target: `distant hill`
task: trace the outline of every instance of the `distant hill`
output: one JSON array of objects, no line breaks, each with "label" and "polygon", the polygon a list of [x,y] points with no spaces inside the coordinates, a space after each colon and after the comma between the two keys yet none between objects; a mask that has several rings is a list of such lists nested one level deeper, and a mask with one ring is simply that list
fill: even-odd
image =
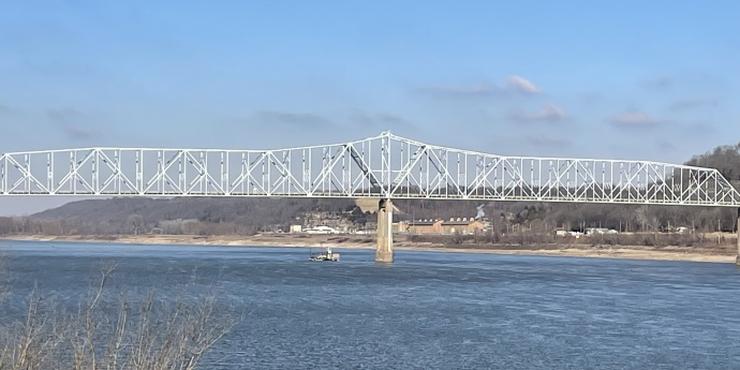
[{"label": "distant hill", "polygon": [[33,215],[34,219],[72,219],[87,222],[94,222],[124,219],[131,214],[139,214],[155,220],[170,219],[194,219],[210,222],[223,222],[228,221],[248,223],[257,218],[275,222],[300,213],[312,210],[339,211],[351,210],[354,206],[353,200],[297,199],[235,198],[215,198],[196,197],[190,198],[155,199],[151,198],[122,198],[87,200],[72,202],[57,208],[44,211]]},{"label": "distant hill", "polygon": [[287,224],[309,211],[343,212],[355,209],[353,200],[346,199],[333,200],[317,199],[274,199],[252,198],[181,198],[163,199],[141,198],[115,198],[113,199],[85,200],[71,203],[29,216],[31,220],[48,224],[52,222],[63,223],[69,228],[73,227],[81,233],[92,234],[104,234],[129,233],[135,226],[147,231],[158,226],[162,221],[173,220],[181,220],[196,221],[205,225],[215,225],[212,232],[245,233],[253,233],[268,225]]}]

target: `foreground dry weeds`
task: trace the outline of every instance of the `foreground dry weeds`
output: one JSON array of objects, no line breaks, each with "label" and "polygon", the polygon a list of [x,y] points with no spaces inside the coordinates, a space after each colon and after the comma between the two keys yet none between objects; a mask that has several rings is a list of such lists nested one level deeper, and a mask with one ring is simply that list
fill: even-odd
[{"label": "foreground dry weeds", "polygon": [[[0,323],[0,370],[73,369],[81,370],[116,369],[158,370],[163,369],[196,369],[206,352],[236,324],[238,315],[221,310],[214,296],[187,300],[183,298],[170,303],[160,300],[154,292],[150,292],[142,303],[132,304],[123,293],[112,304],[103,299],[114,271],[114,267],[106,267],[84,300],[74,312],[66,312],[53,302],[47,301],[35,290],[28,298],[25,319]],[[8,301],[7,268],[0,258],[0,298],[0,310]]]}]

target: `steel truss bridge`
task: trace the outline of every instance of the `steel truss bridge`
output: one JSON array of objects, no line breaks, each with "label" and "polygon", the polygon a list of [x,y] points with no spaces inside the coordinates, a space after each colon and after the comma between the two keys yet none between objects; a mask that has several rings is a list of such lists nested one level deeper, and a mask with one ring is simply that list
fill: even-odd
[{"label": "steel truss bridge", "polygon": [[599,203],[740,207],[740,193],[715,169],[646,161],[505,156],[432,145],[384,132],[377,136],[345,143],[283,149],[261,150],[120,148],[91,148],[4,153],[0,158],[0,196],[66,196],[267,197],[425,199]]}]

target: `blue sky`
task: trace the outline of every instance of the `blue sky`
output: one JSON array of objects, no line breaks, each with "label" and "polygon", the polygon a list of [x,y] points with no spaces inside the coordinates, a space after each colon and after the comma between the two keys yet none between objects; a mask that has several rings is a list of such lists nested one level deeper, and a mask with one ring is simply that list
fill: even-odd
[{"label": "blue sky", "polygon": [[733,1],[621,1],[617,2],[571,1],[546,2],[532,1],[416,1],[317,1],[115,2],[111,1],[3,1],[0,13],[0,152],[85,146],[138,146],[258,148],[333,142],[373,135],[385,130],[435,143],[505,154],[560,155],[583,157],[645,159],[682,162],[717,145],[740,142],[740,3]]}]

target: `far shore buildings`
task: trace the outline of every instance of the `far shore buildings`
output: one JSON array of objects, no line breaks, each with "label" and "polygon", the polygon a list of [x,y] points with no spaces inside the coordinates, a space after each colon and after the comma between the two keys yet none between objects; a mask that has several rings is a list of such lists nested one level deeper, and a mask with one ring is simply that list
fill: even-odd
[{"label": "far shore buildings", "polygon": [[447,220],[437,219],[426,219],[411,221],[402,221],[394,225],[397,232],[413,234],[461,234],[465,235],[474,234],[487,230],[489,226],[487,221],[472,217],[468,218],[453,217]]},{"label": "far shore buildings", "polygon": [[[376,224],[374,216],[365,218],[362,223],[354,223],[348,212],[337,212],[311,211],[295,219],[301,223],[295,223],[286,228],[290,233],[305,234],[376,234]],[[436,218],[432,219],[403,220],[393,223],[393,231],[398,233],[411,234],[422,234],[453,235],[458,234],[471,235],[488,231],[491,223],[483,217],[451,217],[447,219]]]},{"label": "far shore buildings", "polygon": [[[461,218],[459,217],[446,220],[438,219],[423,219],[412,221],[401,221],[393,224],[393,231],[398,233],[415,234],[440,235],[453,235],[458,234],[467,235],[471,235],[487,231],[490,227],[490,223],[486,220],[473,218]],[[290,226],[290,233],[319,234],[375,234],[375,222],[366,222],[364,229],[359,229],[337,228],[325,225],[318,225],[308,226],[295,224]]]}]

